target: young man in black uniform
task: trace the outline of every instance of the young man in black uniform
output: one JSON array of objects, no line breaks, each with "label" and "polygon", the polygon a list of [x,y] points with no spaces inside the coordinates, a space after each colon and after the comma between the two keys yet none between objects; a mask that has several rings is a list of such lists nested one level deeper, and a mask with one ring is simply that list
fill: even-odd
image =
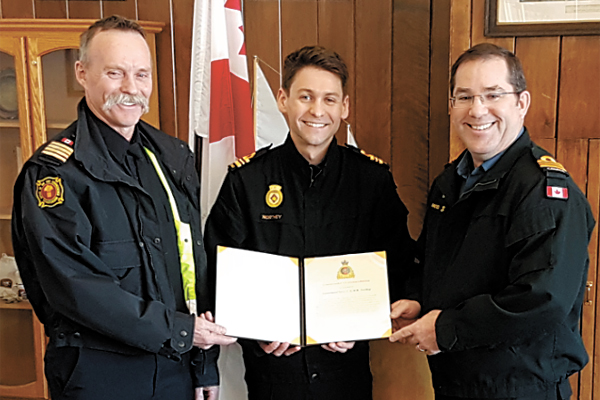
[{"label": "young man in black uniform", "polygon": [[571,394],[568,377],[582,369],[589,360],[578,331],[589,261],[587,249],[594,222],[587,200],[563,167],[545,151],[532,142],[523,122],[531,101],[521,64],[513,53],[492,44],[478,44],[460,56],[452,68],[450,88],[452,124],[467,149],[436,178],[430,191],[424,227],[418,243],[422,254],[423,291],[420,302],[401,300],[393,305],[392,314],[399,326],[418,316],[422,318],[394,333],[390,339],[412,344],[419,350],[427,353],[437,400],[478,399],[551,400],[569,399]]},{"label": "young man in black uniform", "polygon": [[206,276],[206,261],[200,229],[199,188],[193,157],[186,144],[139,120],[147,108],[152,86],[152,62],[144,31],[137,23],[118,17],[110,17],[94,23],[81,37],[80,59],[75,66],[77,79],[85,90],[85,97],[79,104],[77,121],[40,148],[24,166],[15,186],[13,218],[13,244],[18,265],[31,303],[49,338],[45,361],[45,371],[52,399],[110,400],[187,399],[216,399],[218,380],[216,365],[219,344],[229,344],[235,340],[224,336],[225,329],[212,323],[211,304]]},{"label": "young man in black uniform", "polygon": [[[207,221],[205,233],[209,265],[214,277],[216,245],[221,245],[296,257],[324,256],[386,250],[391,281],[402,281],[404,268],[412,262],[412,242],[407,229],[407,210],[398,196],[393,178],[387,166],[374,157],[362,154],[358,149],[338,146],[334,136],[349,110],[349,99],[345,89],[348,75],[346,65],[336,53],[321,47],[305,47],[289,55],[285,60],[283,84],[278,94],[279,109],[286,115],[290,129],[289,135],[284,144],[271,150],[263,149],[231,166],[220,193]],[[250,399],[345,399],[371,399],[372,379],[369,366],[368,342],[342,342],[302,349],[278,342],[268,343],[244,340],[242,344]],[[256,310],[258,323],[264,310]],[[397,290],[392,290],[392,296],[401,296]]]}]

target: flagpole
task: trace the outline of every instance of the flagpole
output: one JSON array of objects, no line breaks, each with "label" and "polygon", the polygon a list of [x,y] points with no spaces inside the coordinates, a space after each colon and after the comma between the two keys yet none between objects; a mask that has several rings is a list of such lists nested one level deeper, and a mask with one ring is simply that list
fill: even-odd
[{"label": "flagpole", "polygon": [[258,87],[257,82],[258,74],[257,70],[258,66],[258,56],[254,55],[253,58],[253,83],[252,87],[253,91],[252,99],[253,119],[253,132],[256,145],[257,135],[257,110],[258,106],[257,95]]},{"label": "flagpole", "polygon": [[283,86],[282,77],[282,52],[283,54],[282,47],[282,27],[281,6],[281,0],[278,0],[278,10],[279,14],[278,18],[279,30],[279,76],[280,86],[281,88]]}]

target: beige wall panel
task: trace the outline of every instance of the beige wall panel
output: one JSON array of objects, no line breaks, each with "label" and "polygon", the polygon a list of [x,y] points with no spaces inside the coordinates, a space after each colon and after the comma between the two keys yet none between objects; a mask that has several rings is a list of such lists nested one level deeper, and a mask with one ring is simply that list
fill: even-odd
[{"label": "beige wall panel", "polygon": [[561,163],[569,173],[572,178],[584,194],[587,192],[587,169],[588,147],[588,140],[583,139],[565,140],[559,139],[557,142],[557,153],[556,157],[557,161]]},{"label": "beige wall panel", "polygon": [[34,18],[34,14],[33,5],[31,1],[16,0],[2,0],[0,2],[1,12],[2,18]]},{"label": "beige wall panel", "polygon": [[67,3],[69,19],[99,19],[102,17],[101,12],[101,2],[79,1],[69,1]]},{"label": "beige wall panel", "polygon": [[[164,22],[165,24],[162,31],[156,36],[157,60],[157,69],[155,72],[159,78],[157,87],[153,89],[158,91],[159,97],[161,130],[172,136],[178,136],[178,129],[176,121],[177,115],[177,111],[175,95],[176,91],[174,87],[173,52],[171,40],[172,30],[170,17],[171,11],[169,0],[137,0],[138,10],[138,18],[141,20]],[[177,86],[184,84],[185,77],[178,77]],[[191,36],[191,31],[187,34]]]},{"label": "beige wall panel", "polygon": [[532,102],[524,123],[528,128],[529,132],[533,139],[546,138],[554,138],[555,134],[558,93],[558,82],[560,51],[560,37],[522,37],[517,39],[516,50],[516,55],[521,60],[527,82],[527,87],[531,94]]},{"label": "beige wall panel", "polygon": [[393,13],[393,55],[392,125],[391,129],[392,141],[392,170],[402,199],[409,209],[409,229],[413,237],[418,237],[424,216],[425,204],[429,183],[428,165],[429,143],[428,139],[429,115],[429,77],[430,71],[429,52],[430,0],[406,0],[402,2],[395,2]]},{"label": "beige wall panel", "polygon": [[171,0],[173,15],[173,52],[176,81],[175,92],[176,96],[175,103],[176,104],[177,132],[176,136],[181,140],[188,141],[189,133],[189,112],[190,90],[191,66],[191,57],[194,5],[192,1],[186,0]]},{"label": "beige wall panel", "polygon": [[265,75],[270,84],[272,91],[276,96],[280,83],[280,78],[278,73],[280,66],[279,43],[279,18],[278,3],[275,1],[251,0],[246,0],[244,4],[246,44],[250,75],[253,76],[253,57],[257,56],[269,66],[261,63],[261,69]]},{"label": "beige wall panel", "polygon": [[56,0],[52,1],[44,0],[35,0],[35,18],[57,18],[62,19],[67,18],[67,13],[66,0]]},{"label": "beige wall panel", "polygon": [[[318,44],[336,51],[343,58],[347,65],[349,74],[349,79],[346,86],[346,90],[350,100],[350,113],[347,120],[354,129],[355,113],[355,78],[355,58],[354,3],[350,0],[344,1],[318,1]],[[339,144],[346,144],[346,126],[342,123],[336,136]],[[360,147],[362,141],[358,138],[356,138]]]},{"label": "beige wall panel", "polygon": [[[387,340],[371,341],[371,367],[374,372],[374,387],[373,400],[430,400],[434,399],[430,373],[426,357],[412,346],[395,343],[391,343]],[[387,354],[388,358],[378,357],[382,354]]]},{"label": "beige wall panel", "polygon": [[600,124],[600,36],[580,36],[578,37],[562,37],[562,53],[559,100],[559,111],[557,136],[561,139],[590,138],[600,138],[600,132],[598,128]]},{"label": "beige wall panel", "polygon": [[318,34],[317,1],[313,0],[282,0],[282,22],[283,52],[282,57],[284,58],[290,53],[302,47],[309,45],[314,45],[318,43]]},{"label": "beige wall panel", "polygon": [[388,162],[391,158],[391,124],[390,120],[392,96],[392,41],[391,37],[392,25],[392,0],[374,2],[367,0],[356,0],[355,20],[356,24],[356,64],[355,68],[356,94],[355,100],[356,112],[355,132],[362,148]]},{"label": "beige wall panel", "polygon": [[[582,382],[588,383],[580,387],[581,399],[592,399],[594,394],[600,387],[600,382],[598,377],[600,358],[600,333],[597,333],[595,328],[600,317],[598,303],[600,292],[598,288],[599,267],[598,262],[598,249],[599,240],[598,229],[597,226],[592,235],[588,249],[590,257],[590,264],[588,276],[588,282],[591,286],[584,303],[582,321],[582,336],[589,354],[592,359],[581,373]],[[589,140],[587,196],[594,216],[597,222],[600,215],[600,140]]]},{"label": "beige wall panel", "polygon": [[[471,15],[471,0],[452,0],[450,14],[450,59],[449,68],[460,55],[466,50],[471,47],[471,28],[472,24]],[[450,140],[449,159],[452,160],[458,156],[465,147],[450,124]]]},{"label": "beige wall panel", "polygon": [[436,176],[441,173],[448,160],[449,150],[449,135],[450,125],[448,113],[449,109],[449,71],[450,43],[449,39],[451,2],[447,1],[433,1],[432,5],[431,32],[431,58],[430,63],[431,67],[429,95],[430,99],[429,138],[429,162],[428,171],[429,177],[428,188]]},{"label": "beige wall panel", "polygon": [[137,19],[137,0],[123,0],[119,1],[102,1],[103,13],[103,17],[107,17],[113,15],[119,15],[131,19]]}]

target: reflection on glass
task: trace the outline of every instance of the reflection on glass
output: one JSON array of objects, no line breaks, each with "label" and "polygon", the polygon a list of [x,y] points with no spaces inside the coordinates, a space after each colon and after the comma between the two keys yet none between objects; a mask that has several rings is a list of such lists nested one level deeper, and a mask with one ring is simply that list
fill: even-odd
[{"label": "reflection on glass", "polygon": [[43,56],[42,57],[43,79],[47,125],[48,130],[47,135],[48,139],[52,138],[55,132],[59,132],[66,127],[77,118],[77,104],[84,95],[83,89],[76,80],[74,70],[74,65],[78,55],[78,50],[72,49],[53,51]]},{"label": "reflection on glass", "polygon": [[[12,205],[12,189],[17,175],[22,165],[20,142],[20,135],[18,115],[18,106],[14,65],[14,57],[0,51],[0,188],[4,188],[0,192],[0,221],[10,221],[10,212]],[[0,253],[12,253],[12,249],[7,244],[10,233],[6,224],[0,224]]]}]

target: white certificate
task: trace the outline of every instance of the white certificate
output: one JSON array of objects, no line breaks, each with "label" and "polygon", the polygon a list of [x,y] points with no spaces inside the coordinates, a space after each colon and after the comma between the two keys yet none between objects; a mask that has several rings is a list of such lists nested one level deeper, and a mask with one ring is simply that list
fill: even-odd
[{"label": "white certificate", "polygon": [[345,341],[363,340],[387,337],[391,334],[390,307],[385,252],[381,252],[301,259],[232,248],[219,247],[217,259],[217,281],[215,318],[217,323],[226,327],[229,336],[269,341],[287,342],[297,345],[306,345]]},{"label": "white certificate", "polygon": [[306,340],[308,344],[361,340],[388,337],[391,333],[390,305],[385,252],[369,253],[306,259],[304,263],[305,285]]},{"label": "white certificate", "polygon": [[299,268],[297,259],[264,253],[219,246],[217,258],[217,277],[215,322],[226,327],[228,336],[300,344],[301,322],[298,315],[300,308]]}]

